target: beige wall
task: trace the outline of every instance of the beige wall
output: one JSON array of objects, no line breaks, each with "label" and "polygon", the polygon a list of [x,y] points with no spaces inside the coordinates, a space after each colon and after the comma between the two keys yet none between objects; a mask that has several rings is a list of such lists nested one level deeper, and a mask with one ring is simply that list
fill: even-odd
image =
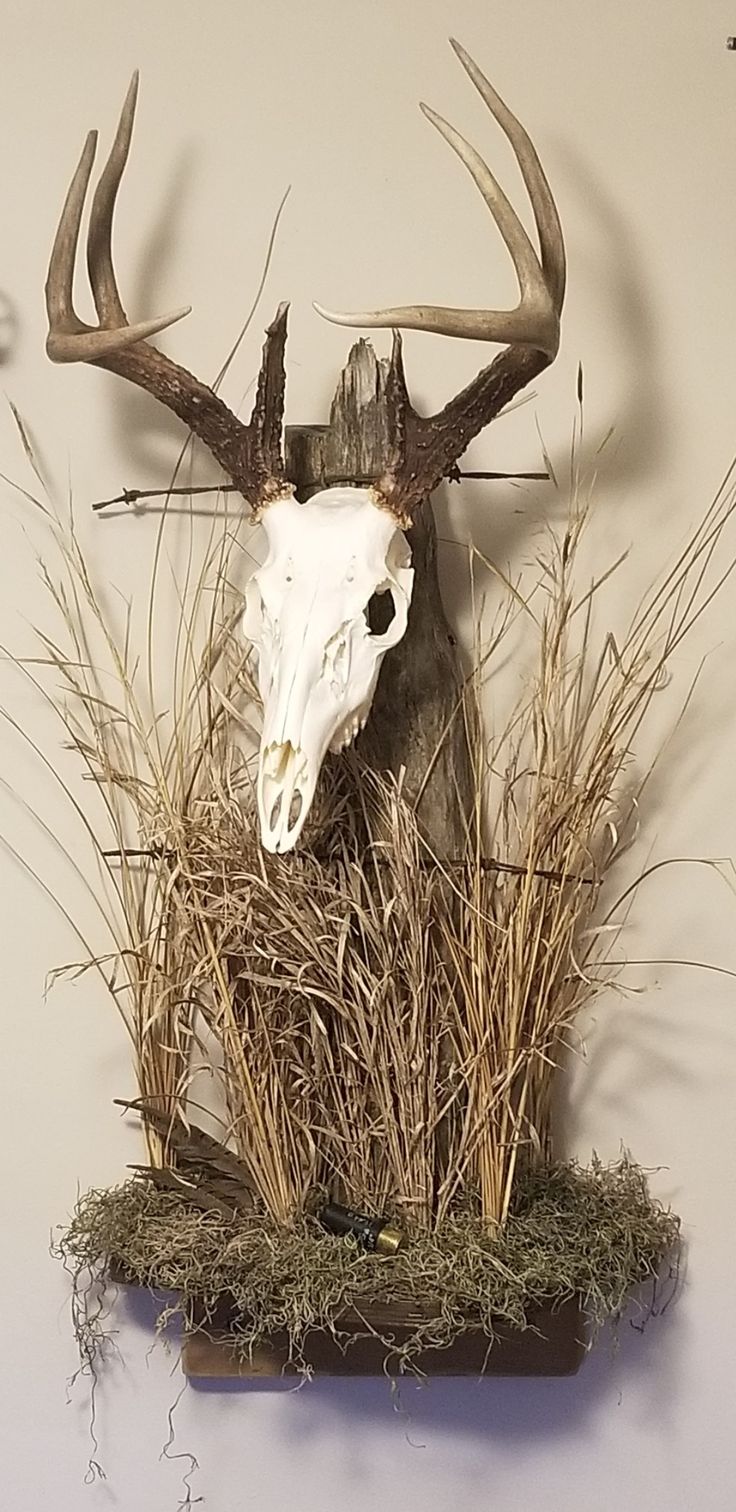
[{"label": "beige wall", "polygon": [[[421,297],[469,304],[512,297],[512,278],[479,202],[414,105],[422,95],[477,140],[505,170],[508,156],[443,39],[457,32],[533,131],[558,194],[569,246],[570,282],[562,356],[536,397],[472,447],[475,466],[536,466],[535,416],[556,459],[567,456],[578,360],[585,364],[591,441],[615,423],[619,442],[599,493],[599,559],[632,544],[631,592],[650,578],[705,508],[733,452],[736,59],[724,46],[736,14],[724,0],[413,0],[269,0],[128,0],[124,6],[89,0],[4,0],[0,139],[1,285],[18,318],[2,384],[26,416],[61,495],[69,478],[95,571],[141,597],[150,559],[151,521],[89,521],[87,503],[122,486],[166,481],[181,439],[176,427],[103,374],[50,368],[43,356],[42,288],[49,242],[63,187],[88,125],[109,131],[131,67],[142,65],[143,92],[133,166],[125,188],[117,245],[129,308],[139,316],[192,299],[194,315],[168,338],[168,350],[206,378],[215,374],[253,294],[278,197],[293,184],[257,326],[286,294],[292,299],[289,418],[319,421],[347,342],[311,312],[311,298],[346,306]],[[691,1252],[681,1304],[642,1338],[625,1327],[617,1357],[600,1350],[574,1382],[458,1382],[405,1391],[406,1415],[395,1415],[383,1383],[324,1383],[301,1392],[186,1393],[177,1411],[179,1448],[197,1453],[203,1467],[195,1486],[213,1512],[248,1508],[448,1508],[602,1512],[724,1512],[733,1505],[734,1184],[736,1029],[732,978],[659,964],[628,971],[640,994],[599,1004],[566,1107],[570,1148],[614,1156],[622,1139],[655,1173],[652,1185],[684,1215]],[[91,977],[42,997],[46,972],[80,952],[69,928],[37,885],[8,856],[3,863],[4,1185],[0,1499],[12,1510],[117,1506],[124,1512],[157,1512],[176,1503],[181,1469],[158,1459],[179,1377],[132,1314],[116,1313],[127,1369],[112,1363],[100,1391],[98,1433],[109,1486],[85,1493],[86,1398],[77,1390],[65,1405],[64,1380],[74,1367],[63,1274],[47,1256],[49,1227],[67,1215],[77,1187],[116,1182],[139,1147],[110,1104],[132,1086],[123,1034]],[[734,854],[734,590],[728,586],[683,657],[662,724],[672,721],[692,669],[710,651],[689,719],[668,750],[644,825],[637,863],[669,856]],[[734,970],[734,900],[706,870],[665,870],[641,893],[626,944],[635,959],[695,958]],[[446,528],[519,565],[529,554],[546,496],[479,489],[452,494]],[[29,646],[28,621],[47,617],[33,563],[40,536],[30,512],[5,488],[1,638],[16,649]],[[98,942],[103,938],[92,902],[47,835],[3,788],[0,827]],[[7,732],[2,775],[88,870],[89,856],[48,772]],[[431,405],[468,378],[484,353],[417,336],[406,341],[416,395]],[[60,759],[58,729],[36,696],[5,667],[2,700],[54,761]],[[0,471],[27,484],[29,477],[8,412],[0,416]],[[237,404],[254,372],[258,342],[252,334],[227,385]],[[453,603],[459,598],[458,553],[447,547],[444,566]]]}]

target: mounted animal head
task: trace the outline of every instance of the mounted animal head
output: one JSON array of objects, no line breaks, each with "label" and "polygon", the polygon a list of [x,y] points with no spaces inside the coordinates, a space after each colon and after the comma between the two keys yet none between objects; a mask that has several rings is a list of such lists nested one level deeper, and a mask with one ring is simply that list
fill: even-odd
[{"label": "mounted animal head", "polygon": [[[281,305],[266,335],[251,421],[241,422],[214,391],[152,346],[149,339],[188,313],[188,308],[132,326],[128,323],[116,282],[110,245],[114,208],[131,141],[137,92],[137,75],[130,84],[114,143],[93,197],[87,241],[87,267],[99,324],[90,327],[77,316],[73,302],[73,277],[82,214],[96,149],[96,132],[89,133],[62,212],[47,274],[48,355],[55,362],[85,361],[118,373],[160,399],[208,447],[267,533],[268,556],[247,587],[243,631],[256,647],[264,717],[257,792],[262,843],[278,853],[294,848],[305,823],[325,753],[351,742],[368,715],[383,656],[405,633],[413,578],[406,532],[424,500],[452,470],[470,442],[556,356],[565,283],[565,251],[556,206],[535,149],[525,131],[466,52],[453,41],[456,54],[514,150],[530,198],[539,244],[536,250],[492,172],[472,146],[427,105],[420,108],[469,170],[511,254],[520,287],[519,304],[509,311],[413,305],[353,314],[336,313],[314,305],[320,316],[342,325],[393,329],[387,384],[389,438],[383,473],[371,487],[333,487],[299,503],[285,471],[282,449],[287,305]],[[404,328],[506,344],[500,355],[435,415],[422,416],[411,406],[404,375],[400,332]]]}]

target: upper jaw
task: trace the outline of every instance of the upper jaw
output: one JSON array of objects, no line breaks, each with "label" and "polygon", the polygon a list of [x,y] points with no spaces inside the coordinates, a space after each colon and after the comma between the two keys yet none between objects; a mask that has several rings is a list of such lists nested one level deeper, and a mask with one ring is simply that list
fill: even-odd
[{"label": "upper jaw", "polygon": [[338,727],[330,741],[329,748],[333,753],[338,753],[351,744],[356,737],[363,729],[366,723],[371,703],[367,702],[360,706],[354,713],[348,715]]},{"label": "upper jaw", "polygon": [[[324,747],[308,755],[300,740],[264,740],[259,760],[257,798],[262,842],[265,849],[271,853],[283,854],[293,849],[300,837],[309,812],[316,788],[318,775],[324,756]],[[347,747],[364,727],[370,710],[370,700],[366,700],[354,713],[348,714],[325,746],[335,754]]]},{"label": "upper jaw", "polygon": [[311,770],[307,755],[300,746],[293,746],[289,740],[281,743],[272,742],[264,745],[260,756],[257,789],[257,797],[262,844],[270,853],[283,854],[293,849],[301,834],[311,803],[316,785],[316,777]]}]

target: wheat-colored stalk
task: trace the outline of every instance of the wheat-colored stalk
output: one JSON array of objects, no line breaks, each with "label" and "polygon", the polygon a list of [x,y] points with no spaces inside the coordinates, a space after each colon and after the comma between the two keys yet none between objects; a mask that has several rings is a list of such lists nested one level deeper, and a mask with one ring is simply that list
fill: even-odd
[{"label": "wheat-colored stalk", "polygon": [[[629,812],[640,801],[647,775],[635,777],[631,749],[674,654],[732,568],[719,569],[715,555],[736,505],[732,472],[674,564],[642,602],[618,642],[600,626],[598,607],[607,572],[581,590],[577,584],[580,541],[590,522],[590,500],[576,451],[566,524],[548,533],[531,594],[510,583],[496,624],[479,628],[476,663],[464,710],[474,762],[475,800],[464,857],[451,866],[430,854],[398,782],[365,770],[355,752],[325,773],[306,848],[293,858],[269,858],[257,846],[248,754],[233,746],[233,725],[248,726],[255,703],[246,654],[238,639],[235,541],[228,516],[215,514],[205,547],[189,549],[182,583],[166,718],[159,707],[152,660],[166,512],[157,544],[143,665],[133,650],[130,617],[117,635],[92,580],[71,519],[61,520],[40,500],[61,566],[42,570],[61,625],[23,672],[54,706],[100,803],[94,823],[73,787],[64,789],[93,845],[104,878],[109,948],[89,950],[77,969],[94,965],[102,974],[130,1035],[139,1095],[161,1111],[185,1121],[203,1065],[220,1102],[225,1128],[267,1213],[285,1225],[324,1187],[372,1210],[394,1210],[425,1231],[444,1220],[457,1202],[472,1202],[489,1225],[504,1222],[519,1162],[549,1155],[551,1089],[560,1054],[577,1014],[615,973],[611,951],[618,915],[601,916],[601,888],[621,855]],[[485,679],[521,618],[532,673],[508,719],[487,738],[481,715]],[[148,1133],[152,1161],[166,1163],[166,1144],[151,1127]]]}]

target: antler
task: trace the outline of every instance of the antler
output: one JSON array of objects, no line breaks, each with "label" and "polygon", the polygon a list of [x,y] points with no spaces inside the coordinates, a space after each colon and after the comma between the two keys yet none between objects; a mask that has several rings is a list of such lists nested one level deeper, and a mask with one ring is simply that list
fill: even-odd
[{"label": "antler", "polygon": [[272,500],[294,491],[284,476],[281,440],[285,380],[284,357],[288,305],[282,304],[267,332],[252,416],[248,425],[240,421],[214,391],[149,344],[149,338],[190,313],[188,308],[130,326],[121,301],[113,266],[111,243],[114,209],[131,142],[138,88],[137,71],[133,76],[120,117],[116,136],[93,198],[87,241],[88,273],[99,325],[87,325],[76,314],[73,302],[73,279],[82,214],[96,151],[97,132],[89,132],[63,208],[52,251],[45,289],[49,326],[47,353],[54,362],[86,361],[111,370],[140,386],[173,411],[206,446],[256,512]]},{"label": "antler", "polygon": [[[464,49],[452,39],[454,51],[514,149],[531,202],[540,248],[537,253],[513,208],[482,157],[450,124],[423,103],[420,108],[468,168],[496,223],[513,260],[520,287],[519,305],[510,311],[413,305],[359,313],[331,312],[316,304],[317,313],[341,325],[394,329],[390,384],[393,436],[392,453],[386,473],[376,487],[385,504],[405,527],[422,501],[451,470],[470,442],[510,400],[552,361],[559,345],[559,325],[565,287],[565,248],[557,209],[539,158],[529,136]],[[399,329],[418,329],[453,336],[511,344],[436,416],[422,417],[412,408],[404,380]]]}]

